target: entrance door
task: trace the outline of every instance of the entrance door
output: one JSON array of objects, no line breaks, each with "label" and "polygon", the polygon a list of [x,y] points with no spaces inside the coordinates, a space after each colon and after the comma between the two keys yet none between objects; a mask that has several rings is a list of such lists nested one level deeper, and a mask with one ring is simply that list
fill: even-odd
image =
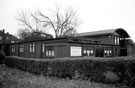
[{"label": "entrance door", "polygon": [[4,51],[7,57],[8,56],[9,56],[10,53],[9,50],[10,52],[9,48],[9,44],[6,44],[4,47]]},{"label": "entrance door", "polygon": [[103,57],[104,55],[104,51],[103,47],[96,47],[96,57]]},{"label": "entrance door", "polygon": [[120,56],[127,56],[127,49],[120,49]]}]

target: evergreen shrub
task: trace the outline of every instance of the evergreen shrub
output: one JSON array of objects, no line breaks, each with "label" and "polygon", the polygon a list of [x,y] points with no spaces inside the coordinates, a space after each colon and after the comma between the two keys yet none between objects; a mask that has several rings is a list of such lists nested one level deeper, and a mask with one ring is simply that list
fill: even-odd
[{"label": "evergreen shrub", "polygon": [[68,77],[72,79],[85,79],[93,81],[102,82],[107,82],[105,81],[106,73],[107,71],[114,72],[119,78],[120,79],[116,82],[120,82],[130,86],[134,86],[135,82],[135,56],[121,57],[103,58],[90,57],[74,58],[69,58],[51,59],[34,59],[18,57],[12,56],[10,56],[6,58],[6,66],[7,66],[20,69],[26,71],[30,72],[30,73],[47,75],[52,76],[64,78]]}]

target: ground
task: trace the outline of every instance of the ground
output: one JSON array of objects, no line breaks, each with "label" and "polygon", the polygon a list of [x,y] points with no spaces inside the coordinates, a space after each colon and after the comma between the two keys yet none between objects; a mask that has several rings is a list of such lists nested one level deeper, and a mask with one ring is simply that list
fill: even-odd
[{"label": "ground", "polygon": [[117,85],[117,86],[113,84],[107,84],[99,83],[95,83],[83,80],[77,80],[63,79],[51,77],[48,77],[40,75],[36,76],[38,75],[31,74],[27,72],[21,71],[17,69],[9,68],[3,65],[0,65],[0,88],[127,88],[127,87],[122,86],[121,87]]}]

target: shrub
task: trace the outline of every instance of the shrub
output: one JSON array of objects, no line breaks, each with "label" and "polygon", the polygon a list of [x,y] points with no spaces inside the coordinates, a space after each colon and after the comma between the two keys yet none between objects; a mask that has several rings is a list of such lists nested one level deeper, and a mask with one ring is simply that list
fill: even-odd
[{"label": "shrub", "polygon": [[7,66],[17,68],[26,71],[30,72],[30,73],[47,75],[52,76],[64,78],[68,77],[74,79],[87,79],[93,81],[102,82],[106,82],[106,73],[108,72],[112,72],[118,76],[120,80],[117,80],[117,82],[121,82],[125,84],[130,86],[134,86],[135,80],[135,61],[134,56],[130,57],[124,57],[106,58],[97,58],[93,57],[81,58],[72,58],[50,59],[52,60],[47,59],[43,60],[44,59],[32,59],[28,58],[12,57],[7,57],[6,60],[6,64]]}]

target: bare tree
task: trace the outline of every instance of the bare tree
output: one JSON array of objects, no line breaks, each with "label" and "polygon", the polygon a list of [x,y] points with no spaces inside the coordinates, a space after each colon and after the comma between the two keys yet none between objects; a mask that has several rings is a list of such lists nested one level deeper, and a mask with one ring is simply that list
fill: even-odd
[{"label": "bare tree", "polygon": [[22,40],[30,36],[31,36],[31,32],[28,30],[23,29],[19,29],[17,32],[17,37],[18,35],[19,39],[23,39]]},{"label": "bare tree", "polygon": [[35,36],[33,35],[40,37],[38,36],[48,38],[53,38],[51,34],[45,32],[44,29],[44,27],[40,24],[42,23],[38,21],[34,18],[32,16],[31,12],[27,12],[27,11],[22,10],[20,11],[19,11],[17,15],[18,15],[17,18],[17,19],[20,23],[22,27],[23,25],[23,28],[18,30],[17,34],[20,39],[25,39],[26,37]]},{"label": "bare tree", "polygon": [[[77,33],[77,28],[79,24],[80,21],[79,21],[76,11],[72,8],[70,8],[66,9],[64,13],[63,14],[61,10],[60,12],[60,8],[56,8],[56,10],[52,11],[54,12],[50,14],[52,15],[47,16],[49,15],[44,14],[40,11],[36,11],[35,13],[30,13],[30,12],[28,13],[25,11],[18,12],[18,17],[17,19],[25,28],[26,29],[30,31],[35,34],[35,33],[39,35],[41,34],[42,35],[49,36],[49,38],[52,38],[52,35],[48,33],[46,33],[49,32],[51,30],[53,32],[54,36],[54,38],[65,37],[75,35],[73,34]],[[47,32],[42,32],[44,31],[43,30],[47,31]]]},{"label": "bare tree", "polygon": [[69,8],[65,10],[64,14],[63,15],[60,11],[60,8],[56,8],[56,10],[52,13],[52,17],[50,16],[46,16],[48,15],[44,14],[40,11],[37,12],[37,14],[32,14],[32,17],[36,19],[38,21],[42,23],[43,23],[44,28],[45,27],[46,27],[50,26],[48,27],[53,30],[54,34],[55,39],[56,38],[60,37],[71,36],[75,34],[76,33],[78,32],[76,30],[80,22],[77,15],[76,11],[72,8]]},{"label": "bare tree", "polygon": [[42,31],[35,31],[31,32],[27,29],[19,29],[17,32],[17,37],[18,35],[19,39],[23,40],[29,37],[34,37],[47,38],[53,38],[52,35],[45,33]]}]

